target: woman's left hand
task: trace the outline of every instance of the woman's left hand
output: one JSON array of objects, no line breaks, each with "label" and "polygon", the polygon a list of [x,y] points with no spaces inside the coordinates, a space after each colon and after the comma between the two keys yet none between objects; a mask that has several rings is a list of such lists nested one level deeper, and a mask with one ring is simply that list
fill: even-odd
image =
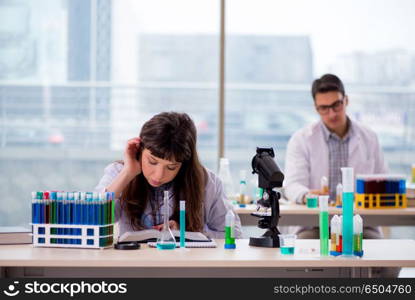
[{"label": "woman's left hand", "polygon": [[[171,221],[170,219],[169,224],[170,229],[175,230],[179,230],[179,225],[176,221],[172,220]],[[153,229],[155,229],[159,231],[162,231],[164,226],[163,224],[161,224],[153,226]]]}]

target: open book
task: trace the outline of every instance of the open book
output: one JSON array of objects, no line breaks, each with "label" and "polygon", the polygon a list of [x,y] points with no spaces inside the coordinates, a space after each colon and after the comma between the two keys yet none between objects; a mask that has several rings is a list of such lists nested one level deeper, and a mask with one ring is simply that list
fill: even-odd
[{"label": "open book", "polygon": [[[186,242],[185,244],[185,248],[216,248],[217,246],[216,242],[213,240],[212,240],[209,242],[205,241],[201,242]],[[149,242],[147,243],[149,247],[156,248],[157,246],[157,242]],[[178,241],[176,244],[176,248],[180,248],[180,244]]]},{"label": "open book", "polygon": [[[160,232],[155,229],[145,229],[145,230],[125,232],[119,237],[118,242],[143,242],[141,243],[150,242],[156,242],[159,236]],[[209,242],[212,240],[200,232],[185,232],[185,242]],[[171,230],[177,241],[179,241],[180,237],[180,230]]]}]

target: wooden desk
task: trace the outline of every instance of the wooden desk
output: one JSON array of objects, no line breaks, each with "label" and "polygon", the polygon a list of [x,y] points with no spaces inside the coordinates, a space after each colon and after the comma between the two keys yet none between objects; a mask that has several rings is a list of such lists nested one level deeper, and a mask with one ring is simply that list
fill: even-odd
[{"label": "wooden desk", "polygon": [[[361,215],[364,221],[364,226],[402,226],[406,225],[415,226],[415,207],[410,208],[390,209],[354,209],[355,213]],[[308,208],[304,205],[290,204],[280,204],[280,213],[281,217],[279,221],[279,225],[318,226],[319,218],[318,220],[319,208]],[[258,218],[250,215],[250,213],[256,211],[256,205],[248,205],[244,208],[235,207],[235,210],[241,218],[242,225],[257,225],[258,221]],[[342,209],[341,208],[329,207],[329,215],[342,214]]]},{"label": "wooden desk", "polygon": [[337,257],[319,257],[319,240],[297,240],[295,255],[290,256],[281,255],[278,248],[266,248],[252,247],[248,245],[248,240],[237,240],[237,250],[225,250],[223,246],[224,240],[217,240],[218,248],[191,249],[159,250],[142,245],[142,249],[125,251],[112,249],[98,250],[89,249],[35,248],[31,245],[0,245],[0,264],[6,277],[138,277],[370,277],[372,267],[415,267],[415,240],[365,240],[363,244],[365,253],[364,258],[348,259]]}]

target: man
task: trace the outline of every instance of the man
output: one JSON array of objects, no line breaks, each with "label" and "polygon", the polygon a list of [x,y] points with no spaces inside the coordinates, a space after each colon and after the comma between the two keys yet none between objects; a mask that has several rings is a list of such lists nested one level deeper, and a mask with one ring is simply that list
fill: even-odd
[{"label": "man", "polygon": [[[373,131],[351,119],[347,116],[346,109],[349,103],[343,84],[339,78],[332,74],[325,74],[320,79],[316,79],[312,85],[312,93],[315,108],[320,117],[319,121],[295,132],[289,141],[286,154],[285,175],[285,196],[291,201],[301,204],[305,203],[305,197],[307,193],[322,194],[320,190],[320,183],[322,176],[327,176],[329,183],[330,200],[335,200],[337,183],[342,182],[341,167],[353,167],[355,174],[365,174],[386,173],[387,171],[377,137]],[[299,238],[319,238],[318,228],[301,228],[298,233]],[[364,238],[381,238],[381,232],[375,228],[364,227]]]},{"label": "man", "polygon": [[[286,199],[304,205],[306,193],[321,194],[320,187],[321,176],[326,176],[329,180],[329,189],[330,199],[335,200],[337,184],[342,180],[340,167],[353,167],[355,174],[367,174],[386,173],[387,170],[377,137],[373,131],[350,119],[345,112],[349,102],[343,84],[339,78],[332,74],[326,74],[312,83],[312,94],[316,111],[321,116],[319,121],[295,132],[288,143],[286,155],[284,190]],[[373,268],[373,277],[397,277],[401,268]],[[297,233],[299,238],[318,239],[320,234],[317,227],[300,228]],[[364,227],[363,234],[364,239],[383,238],[379,228]]]}]

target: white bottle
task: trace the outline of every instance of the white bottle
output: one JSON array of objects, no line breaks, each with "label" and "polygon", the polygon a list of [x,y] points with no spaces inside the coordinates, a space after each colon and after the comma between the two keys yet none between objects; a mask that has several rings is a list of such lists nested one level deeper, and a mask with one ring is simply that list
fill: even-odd
[{"label": "white bottle", "polygon": [[221,180],[223,184],[224,190],[227,197],[230,201],[234,200],[235,194],[233,183],[231,175],[230,170],[229,160],[226,158],[221,158],[220,161],[219,172],[218,176]]}]

